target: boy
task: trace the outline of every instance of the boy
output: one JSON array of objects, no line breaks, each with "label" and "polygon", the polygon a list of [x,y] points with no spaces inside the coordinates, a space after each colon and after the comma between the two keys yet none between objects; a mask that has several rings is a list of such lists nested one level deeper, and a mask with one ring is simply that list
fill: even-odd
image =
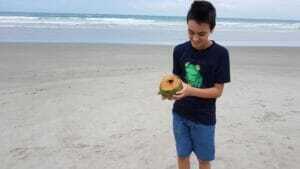
[{"label": "boy", "polygon": [[216,99],[221,96],[223,90],[224,84],[230,81],[229,55],[228,50],[208,38],[214,29],[216,22],[216,11],[213,5],[207,1],[194,1],[191,6],[187,16],[187,24],[189,41],[175,47],[173,53],[173,73],[181,78],[183,82],[183,89],[172,96],[175,101],[173,107],[173,127],[178,159],[178,165],[179,169],[190,169],[190,163],[189,157],[192,151],[198,157],[200,169],[210,169],[210,161],[214,160],[215,156],[214,133],[216,121],[215,106]]}]

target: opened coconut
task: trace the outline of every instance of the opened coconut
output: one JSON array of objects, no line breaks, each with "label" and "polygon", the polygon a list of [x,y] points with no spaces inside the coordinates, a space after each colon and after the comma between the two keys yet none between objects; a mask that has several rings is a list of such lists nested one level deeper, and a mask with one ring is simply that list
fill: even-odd
[{"label": "opened coconut", "polygon": [[167,75],[163,77],[160,83],[159,90],[159,94],[161,94],[164,98],[168,98],[168,99],[172,98],[173,95],[177,93],[176,92],[180,91],[183,87],[181,79],[175,75]]}]

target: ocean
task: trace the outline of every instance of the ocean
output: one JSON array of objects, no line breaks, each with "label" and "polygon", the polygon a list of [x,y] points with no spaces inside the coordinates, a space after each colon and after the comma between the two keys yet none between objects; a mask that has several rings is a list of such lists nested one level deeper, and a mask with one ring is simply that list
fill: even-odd
[{"label": "ocean", "polygon": [[[187,40],[186,23],[185,17],[181,16],[157,16],[135,15],[99,14],[79,14],[35,13],[7,12],[0,12],[0,42],[27,42],[32,43],[36,42],[49,43],[111,43],[134,44],[145,44],[174,45],[183,42]],[[219,43],[229,46],[300,46],[300,21],[294,20],[255,19],[227,18],[218,18],[216,27],[211,37],[213,39]]]}]

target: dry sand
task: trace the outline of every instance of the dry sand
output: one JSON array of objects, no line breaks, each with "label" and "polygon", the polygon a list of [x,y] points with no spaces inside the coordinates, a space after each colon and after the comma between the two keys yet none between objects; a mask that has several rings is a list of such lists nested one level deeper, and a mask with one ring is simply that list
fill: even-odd
[{"label": "dry sand", "polygon": [[[88,44],[4,44],[0,45],[0,169],[176,169],[176,158],[175,147],[171,127],[171,101],[161,101],[157,94],[157,85],[162,75],[170,72],[172,47],[165,46],[120,45]],[[281,168],[298,169],[300,162],[300,95],[299,91],[300,83],[300,48],[231,47],[231,67],[232,83],[226,85],[223,96],[219,99],[217,104],[216,159],[213,163],[213,168],[218,169],[238,168],[243,169],[277,169]],[[196,160],[193,155],[192,167],[196,168]]]}]

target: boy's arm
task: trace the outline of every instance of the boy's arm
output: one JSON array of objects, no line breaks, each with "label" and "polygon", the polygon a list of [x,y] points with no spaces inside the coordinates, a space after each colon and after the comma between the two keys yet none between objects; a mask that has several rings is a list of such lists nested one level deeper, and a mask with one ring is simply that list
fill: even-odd
[{"label": "boy's arm", "polygon": [[225,84],[219,84],[215,83],[213,87],[205,89],[197,88],[195,88],[191,87],[187,89],[190,90],[190,95],[193,96],[204,98],[217,98],[221,96],[223,91],[224,85]]},{"label": "boy's arm", "polygon": [[213,98],[217,98],[221,96],[223,91],[224,85],[224,84],[215,83],[213,87],[209,88],[201,89],[203,88],[195,88],[190,86],[190,85],[183,83],[183,87],[184,86],[182,90],[176,93],[177,94],[173,96],[173,99],[178,100],[184,97],[189,96],[193,96],[203,98],[208,98],[206,99]]},{"label": "boy's arm", "polygon": [[177,45],[173,50],[173,69],[172,71],[174,75],[180,76],[181,70],[179,62],[180,54],[180,50]]}]

